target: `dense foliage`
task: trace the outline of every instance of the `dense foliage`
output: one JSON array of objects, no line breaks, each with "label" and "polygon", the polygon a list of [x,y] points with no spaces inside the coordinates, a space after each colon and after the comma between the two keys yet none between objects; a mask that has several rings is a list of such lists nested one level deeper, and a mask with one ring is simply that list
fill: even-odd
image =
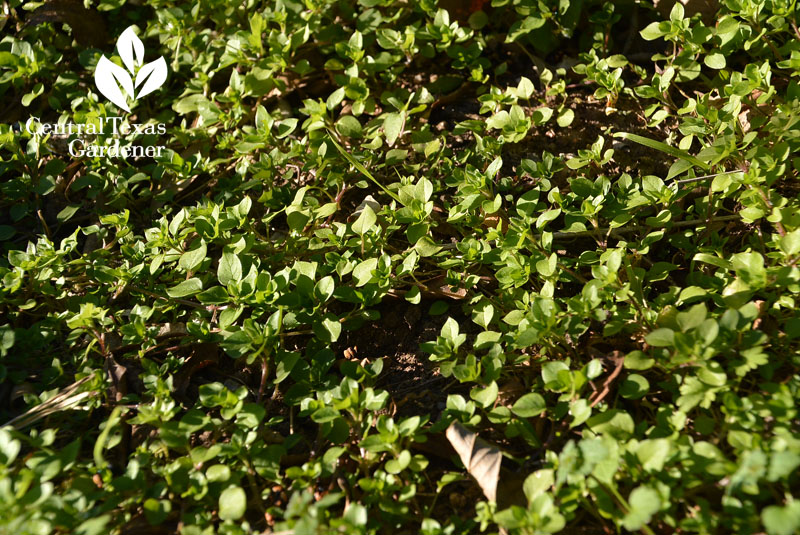
[{"label": "dense foliage", "polygon": [[[86,0],[6,1],[0,11],[0,279],[0,425],[0,494],[0,531],[21,534],[402,533],[721,533],[787,535],[800,531],[800,373],[800,213],[800,23],[794,0],[722,0],[710,13],[640,1],[564,0],[279,0],[274,2]],[[170,69],[166,84],[124,112],[97,93],[92,75],[102,55],[122,66],[114,40],[133,24],[150,60],[163,55]],[[486,498],[487,477],[461,462],[444,431],[456,420],[488,450],[503,452],[496,500]],[[96,143],[167,147],[157,156],[70,155],[69,143],[87,133],[36,130],[36,124],[101,124],[125,126],[88,136]]]}]

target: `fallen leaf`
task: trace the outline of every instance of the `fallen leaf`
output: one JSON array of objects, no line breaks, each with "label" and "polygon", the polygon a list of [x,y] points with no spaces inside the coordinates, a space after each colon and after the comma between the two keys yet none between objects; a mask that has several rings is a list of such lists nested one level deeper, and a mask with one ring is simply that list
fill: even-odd
[{"label": "fallen leaf", "polygon": [[457,422],[453,422],[446,431],[446,436],[469,473],[478,483],[488,500],[496,502],[498,481],[500,472],[502,456],[499,448],[478,437],[476,433],[469,431]]},{"label": "fallen leaf", "polygon": [[467,295],[466,289],[462,288],[454,288],[446,283],[446,276],[441,276],[422,284],[419,285],[422,292],[425,297],[446,297],[457,300],[464,299]]}]

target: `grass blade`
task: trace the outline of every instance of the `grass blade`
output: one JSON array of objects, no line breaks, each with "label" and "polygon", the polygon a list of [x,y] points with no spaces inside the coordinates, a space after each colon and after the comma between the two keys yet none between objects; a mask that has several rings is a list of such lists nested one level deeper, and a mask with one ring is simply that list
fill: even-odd
[{"label": "grass blade", "polygon": [[632,141],[667,154],[674,157],[681,159],[695,166],[697,166],[705,170],[709,170],[710,166],[706,163],[693,156],[687,152],[678,148],[674,147],[653,139],[625,132],[620,132],[613,134],[616,137]]},{"label": "grass blade", "polygon": [[402,204],[398,196],[389,190],[384,186],[359,162],[350,154],[335,140],[332,132],[328,130],[330,139],[339,152],[360,172],[374,183],[388,195],[400,204]]}]

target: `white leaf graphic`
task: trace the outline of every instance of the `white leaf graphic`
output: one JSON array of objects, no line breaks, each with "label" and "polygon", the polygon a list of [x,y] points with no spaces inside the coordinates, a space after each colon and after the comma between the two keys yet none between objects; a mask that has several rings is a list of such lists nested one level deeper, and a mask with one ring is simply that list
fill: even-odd
[{"label": "white leaf graphic", "polygon": [[164,57],[160,58],[143,66],[137,74],[135,84],[137,88],[144,82],[144,84],[136,96],[137,99],[142,97],[154,91],[163,85],[167,77],[167,65]]},{"label": "white leaf graphic", "polygon": [[130,73],[133,74],[138,66],[142,65],[144,56],[144,46],[141,40],[136,35],[133,30],[133,26],[130,26],[121,34],[117,41],[117,48],[120,56],[124,64]]},{"label": "white leaf graphic", "polygon": [[98,62],[95,72],[95,82],[98,89],[107,99],[129,113],[130,109],[127,103],[127,97],[133,98],[134,88],[131,76],[122,68],[110,61],[103,55]]}]

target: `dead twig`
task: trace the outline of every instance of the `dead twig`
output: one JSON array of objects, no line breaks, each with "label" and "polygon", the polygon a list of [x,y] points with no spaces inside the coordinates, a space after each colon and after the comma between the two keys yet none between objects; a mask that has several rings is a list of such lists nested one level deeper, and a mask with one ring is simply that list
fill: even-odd
[{"label": "dead twig", "polygon": [[624,357],[619,352],[615,352],[610,359],[616,364],[614,369],[604,382],[602,390],[598,392],[596,391],[590,398],[590,407],[594,407],[596,405],[606,397],[610,391],[610,386],[614,380],[618,377],[622,370],[624,361]]},{"label": "dead twig", "polygon": [[77,392],[82,385],[94,378],[94,375],[89,375],[75,382],[67,387],[55,396],[44,402],[30,409],[7,422],[3,426],[12,426],[18,430],[28,426],[48,416],[57,412],[63,411],[75,408],[80,402],[97,394],[95,391],[91,391]]}]

